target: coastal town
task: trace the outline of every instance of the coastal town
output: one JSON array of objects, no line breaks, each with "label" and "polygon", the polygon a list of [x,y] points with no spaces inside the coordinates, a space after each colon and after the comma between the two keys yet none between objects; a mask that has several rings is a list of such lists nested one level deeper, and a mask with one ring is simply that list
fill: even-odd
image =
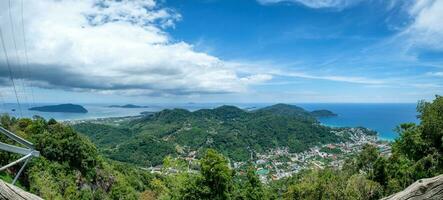
[{"label": "coastal town", "polygon": [[[350,141],[333,144],[325,144],[313,147],[305,151],[297,153],[292,153],[286,148],[279,148],[271,150],[266,153],[257,153],[255,163],[256,172],[263,183],[266,183],[272,180],[278,180],[287,177],[289,177],[305,169],[312,169],[317,168],[321,169],[328,167],[338,168],[342,167],[346,159],[355,154],[361,151],[362,147],[368,143],[377,147],[383,155],[389,155],[391,150],[389,142],[378,140],[377,135],[367,135],[368,129],[364,128],[345,128],[333,132],[336,134],[346,134],[350,137]],[[245,162],[234,162],[234,168],[241,169]]]},{"label": "coastal town", "polygon": [[[327,167],[337,168],[341,168],[347,159],[352,156],[361,151],[364,145],[369,144],[376,146],[382,155],[389,156],[391,151],[391,147],[389,141],[383,141],[378,139],[377,134],[369,129],[361,127],[355,128],[335,128],[331,132],[349,139],[344,142],[324,144],[313,147],[305,151],[296,153],[290,152],[288,148],[283,147],[270,150],[264,153],[252,152],[250,161],[230,162],[230,166],[239,173],[243,174],[252,163],[261,182],[266,183],[288,177],[307,169],[323,169]],[[197,166],[197,151],[190,151],[185,154],[187,155],[177,158],[185,161],[188,166],[187,168],[188,172],[196,172],[195,166]],[[172,168],[166,169],[162,166],[146,168],[153,173],[177,173],[179,170]]]},{"label": "coastal town", "polygon": [[[346,138],[346,141],[336,143],[322,144],[312,147],[305,151],[299,152],[292,152],[286,147],[281,147],[269,150],[265,152],[251,152],[251,158],[247,161],[230,161],[230,166],[240,174],[244,173],[252,163],[260,180],[264,183],[292,176],[304,170],[311,169],[323,169],[328,167],[337,168],[341,168],[347,159],[360,152],[364,145],[369,144],[376,146],[383,155],[389,156],[391,151],[390,142],[379,140],[377,133],[367,128],[361,127],[356,127],[352,128],[347,127],[343,128],[333,128],[330,133]],[[198,171],[198,151],[181,147],[179,156],[174,158],[185,162],[187,166],[185,171],[194,172]],[[105,118],[90,120],[81,120],[65,122],[72,124],[87,122],[103,124],[118,124],[142,117],[142,115],[138,116]],[[144,169],[151,171],[153,173],[176,173],[182,170],[171,167],[165,170],[165,166],[152,166]]]}]

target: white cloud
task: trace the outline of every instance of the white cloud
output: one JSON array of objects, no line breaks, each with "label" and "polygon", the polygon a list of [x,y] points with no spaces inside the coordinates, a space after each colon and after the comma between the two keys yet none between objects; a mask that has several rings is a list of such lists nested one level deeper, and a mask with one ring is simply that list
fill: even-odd
[{"label": "white cloud", "polygon": [[406,36],[409,42],[409,45],[413,47],[418,47],[431,49],[438,50],[443,50],[443,25],[442,21],[443,17],[443,1],[439,0],[418,0],[410,6],[409,13],[413,20],[412,24],[403,32],[402,31],[401,36]]},{"label": "white cloud", "polygon": [[[24,12],[31,76],[27,77],[16,74],[19,78],[30,79],[38,86],[46,88],[60,88],[77,91],[93,91],[105,93],[119,93],[127,95],[174,95],[200,93],[222,93],[241,92],[247,90],[249,85],[271,80],[272,76],[261,74],[245,74],[239,75],[236,71],[225,66],[225,61],[208,54],[195,51],[192,45],[181,41],[176,42],[164,29],[173,26],[182,17],[172,9],[162,8],[153,0],[143,1],[114,1],[86,0],[82,1],[68,0],[58,1],[52,0],[27,1]],[[5,38],[11,42],[11,37],[7,12],[1,12],[0,24],[5,33]],[[18,0],[11,10],[18,20],[20,6]],[[7,48],[13,57],[13,47],[9,41]],[[0,69],[0,76],[7,76],[6,71]],[[19,51],[23,53],[23,45],[19,42]],[[16,20],[16,31],[21,30]],[[21,34],[16,36],[21,39]]]},{"label": "white cloud", "polygon": [[[388,83],[390,80],[374,78],[370,78],[361,76],[347,75],[339,75],[331,74],[325,75],[314,70],[306,70],[305,64],[296,62],[290,63],[277,63],[269,61],[258,61],[254,62],[248,62],[248,64],[243,64],[243,62],[230,62],[226,64],[231,68],[235,68],[238,72],[252,72],[261,75],[257,77],[265,77],[269,76],[269,80],[273,77],[287,77],[307,79],[321,80],[337,82],[352,83],[370,85],[379,85]],[[266,84],[275,84],[267,82]],[[280,83],[286,84],[287,83],[281,82]]]},{"label": "white cloud", "polygon": [[428,72],[426,75],[430,76],[439,77],[443,77],[443,72]]},{"label": "white cloud", "polygon": [[261,4],[265,5],[267,4],[271,4],[283,2],[297,3],[312,8],[328,8],[343,9],[354,5],[362,1],[363,0],[256,0]]},{"label": "white cloud", "polygon": [[325,80],[339,82],[355,83],[360,84],[366,84],[371,85],[384,84],[385,82],[386,81],[375,79],[370,79],[365,77],[351,76],[341,76],[331,75],[325,76],[308,74],[300,72],[291,72],[287,73],[277,73],[283,76],[296,77],[301,78],[312,79]]}]

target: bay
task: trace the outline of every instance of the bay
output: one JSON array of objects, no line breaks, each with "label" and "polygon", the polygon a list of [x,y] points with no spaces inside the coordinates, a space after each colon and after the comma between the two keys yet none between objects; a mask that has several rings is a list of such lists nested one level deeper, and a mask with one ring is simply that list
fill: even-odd
[{"label": "bay", "polygon": [[[392,140],[399,136],[394,130],[399,124],[409,122],[418,123],[416,108],[416,103],[403,103],[399,104],[391,103],[292,103],[309,111],[320,109],[327,109],[339,115],[335,117],[328,117],[318,119],[322,124],[335,127],[356,127],[360,126],[372,129],[378,132],[381,139],[388,140]],[[113,117],[134,116],[146,111],[155,112],[168,108],[183,108],[193,111],[204,108],[213,108],[227,104],[225,103],[192,103],[144,104],[149,108],[110,108],[108,104],[80,104],[88,110],[88,113],[57,113],[33,111],[28,111],[29,105],[22,105],[22,116],[17,105],[12,103],[7,103],[0,106],[0,113],[6,113],[12,116],[21,117],[31,117],[35,115],[41,116],[47,119],[53,118],[57,120],[70,120],[91,119]],[[272,105],[271,103],[226,103],[229,105],[233,105],[245,109],[252,110],[261,108],[267,106]],[[34,106],[55,105],[53,104],[37,104]]]}]

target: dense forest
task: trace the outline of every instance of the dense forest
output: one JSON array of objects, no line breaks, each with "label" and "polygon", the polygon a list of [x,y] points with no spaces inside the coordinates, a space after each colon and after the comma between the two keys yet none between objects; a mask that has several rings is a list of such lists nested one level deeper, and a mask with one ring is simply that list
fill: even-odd
[{"label": "dense forest", "polygon": [[203,109],[192,112],[182,109],[169,109],[135,120],[130,121],[119,126],[88,123],[74,124],[75,129],[89,137],[102,151],[109,158],[125,162],[134,163],[144,166],[148,166],[161,164],[165,156],[183,153],[191,151],[198,151],[200,156],[205,148],[212,148],[235,161],[247,161],[250,157],[251,152],[261,152],[278,147],[288,147],[291,152],[300,152],[318,144],[333,143],[348,140],[343,136],[339,136],[331,132],[332,128],[320,125],[315,117],[327,111],[313,114],[297,106],[284,104],[278,104],[249,112],[233,106],[223,106],[213,109]]},{"label": "dense forest", "polygon": [[[74,131],[71,127],[66,126],[53,120],[46,121],[45,119],[38,117],[31,119],[17,119],[5,115],[1,117],[1,125],[22,137],[34,143],[35,147],[41,153],[40,157],[31,159],[24,172],[18,181],[18,186],[23,188],[45,199],[137,199],[140,193],[147,189],[153,177],[150,173],[126,164],[120,163],[103,158],[92,143],[88,139]],[[16,165],[6,171],[0,172],[1,179],[10,182],[22,165]],[[4,151],[0,151],[0,165],[4,165],[18,159],[18,155],[12,154]],[[15,143],[1,134],[0,141],[10,144]]]},{"label": "dense forest", "polygon": [[[315,169],[304,171],[292,177],[265,185],[260,182],[252,165],[247,170],[238,172],[231,169],[225,156],[216,150],[208,148],[203,153],[194,171],[189,170],[187,163],[183,160],[168,156],[163,159],[163,174],[155,175],[131,165],[120,163],[103,158],[92,143],[69,127],[52,120],[47,121],[38,117],[31,119],[17,119],[6,116],[1,117],[2,126],[33,142],[41,153],[41,157],[32,160],[19,181],[19,186],[46,199],[209,199],[213,200],[230,199],[377,199],[403,189],[417,179],[443,174],[443,97],[437,96],[433,102],[419,102],[418,107],[420,124],[402,124],[398,126],[399,137],[392,143],[392,155],[383,157],[377,149],[369,145],[365,146],[361,152],[348,160],[342,169]],[[16,166],[0,174],[2,179],[9,181],[20,167]],[[13,154],[1,152],[0,161],[2,165],[16,158]],[[184,117],[190,113],[181,111],[183,115],[169,116],[165,114],[152,117],[167,120],[171,117]],[[1,136],[1,142],[12,142]],[[107,140],[102,140],[104,146]],[[246,114],[241,112],[236,114]]]}]

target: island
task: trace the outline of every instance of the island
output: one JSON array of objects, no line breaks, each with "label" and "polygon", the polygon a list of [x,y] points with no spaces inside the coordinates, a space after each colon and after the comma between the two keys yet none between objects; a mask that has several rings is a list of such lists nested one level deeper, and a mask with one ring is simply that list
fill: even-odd
[{"label": "island", "polygon": [[128,104],[124,105],[115,105],[107,106],[110,108],[148,108],[148,106],[140,106],[132,104]]},{"label": "island", "polygon": [[335,113],[332,113],[334,112],[327,110],[323,109],[321,110],[316,110],[311,112],[311,115],[315,117],[332,117],[339,116]]},{"label": "island", "polygon": [[46,112],[54,112],[73,113],[87,113],[88,111],[83,106],[74,104],[60,104],[58,105],[52,105],[36,107],[29,108],[29,110],[35,111]]}]

